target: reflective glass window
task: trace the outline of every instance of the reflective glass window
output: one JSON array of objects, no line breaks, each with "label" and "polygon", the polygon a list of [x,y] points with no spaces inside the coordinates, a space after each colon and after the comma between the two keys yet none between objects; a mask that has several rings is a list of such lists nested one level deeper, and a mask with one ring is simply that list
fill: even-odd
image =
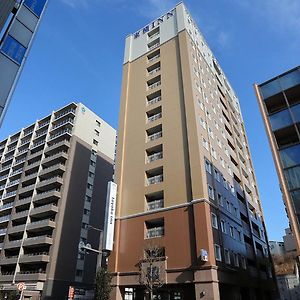
[{"label": "reflective glass window", "polygon": [[260,86],[260,88],[263,98],[265,99],[278,93],[281,91],[281,88],[278,80],[274,80],[264,85]]},{"label": "reflective glass window", "polygon": [[293,117],[294,117],[295,122],[300,122],[300,104],[298,105],[293,106],[289,109],[291,109]]},{"label": "reflective glass window", "polygon": [[300,168],[299,166],[297,167],[291,168],[284,171],[285,176],[288,186],[290,190],[300,188]]},{"label": "reflective glass window", "polygon": [[273,131],[286,127],[292,124],[293,124],[290,113],[288,110],[284,110],[282,111],[272,115],[269,117],[272,129],[273,129]]},{"label": "reflective glass window", "polygon": [[26,6],[38,16],[40,16],[42,12],[46,2],[46,0],[25,0],[24,3]]},{"label": "reflective glass window", "polygon": [[291,167],[296,165],[300,164],[300,144],[298,144],[298,145],[290,147],[280,151],[280,155],[283,166],[285,168]]},{"label": "reflective glass window", "polygon": [[300,190],[296,190],[296,191],[291,192],[291,196],[293,201],[295,211],[298,213],[300,213]]},{"label": "reflective glass window", "polygon": [[287,89],[289,88],[297,85],[300,84],[300,72],[298,70],[294,70],[296,71],[291,72],[280,78],[279,77],[280,84],[282,88],[283,89]]},{"label": "reflective glass window", "polygon": [[10,36],[8,35],[5,39],[5,40],[1,48],[1,52],[5,53],[7,55],[12,59],[18,63],[21,64],[22,61],[26,51],[26,48],[22,45],[16,40]]}]

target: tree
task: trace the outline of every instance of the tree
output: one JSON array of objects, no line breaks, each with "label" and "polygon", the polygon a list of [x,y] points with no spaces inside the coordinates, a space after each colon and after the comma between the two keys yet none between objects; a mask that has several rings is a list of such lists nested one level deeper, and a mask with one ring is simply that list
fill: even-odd
[{"label": "tree", "polygon": [[100,267],[97,271],[96,275],[95,290],[95,295],[94,300],[109,300],[110,294],[112,290],[112,286],[111,284],[112,278],[112,274],[108,272],[107,268]]},{"label": "tree", "polygon": [[1,290],[0,293],[0,300],[15,300],[19,299],[19,293],[15,291],[7,291]]},{"label": "tree", "polygon": [[140,283],[146,287],[149,292],[150,296],[150,300],[154,300],[154,292],[161,288],[165,282],[165,263],[166,259],[164,249],[156,245],[152,245],[146,249],[144,254],[144,258],[140,260],[139,264],[140,274]]}]

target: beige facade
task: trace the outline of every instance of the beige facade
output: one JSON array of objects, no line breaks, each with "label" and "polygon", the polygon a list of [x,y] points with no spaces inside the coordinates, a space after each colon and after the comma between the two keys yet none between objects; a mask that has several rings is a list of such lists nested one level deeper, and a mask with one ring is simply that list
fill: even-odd
[{"label": "beige facade", "polygon": [[0,182],[1,205],[0,210],[0,235],[1,241],[0,266],[1,270],[0,281],[2,287],[6,290],[16,289],[17,282],[25,282],[27,295],[38,295],[47,300],[61,300],[67,296],[70,285],[85,289],[93,289],[97,257],[85,255],[78,250],[78,242],[90,243],[95,249],[99,247],[99,232],[90,231],[88,226],[103,229],[104,221],[106,190],[107,182],[112,179],[116,131],[81,103],[71,103],[0,142],[1,155]]},{"label": "beige facade", "polygon": [[[110,259],[110,270],[115,273],[114,282],[116,286],[112,299],[144,299],[145,288],[139,282],[140,271],[139,264],[148,248],[154,245],[163,248],[166,269],[164,275],[165,283],[159,291],[161,299],[244,299],[248,295],[254,299],[269,299],[273,286],[271,264],[268,256],[267,243],[259,197],[248,145],[238,101],[226,78],[184,5],[180,3],[175,8],[126,39],[115,178],[118,188],[117,214],[115,246]],[[207,262],[201,258],[201,254],[208,252]]]}]

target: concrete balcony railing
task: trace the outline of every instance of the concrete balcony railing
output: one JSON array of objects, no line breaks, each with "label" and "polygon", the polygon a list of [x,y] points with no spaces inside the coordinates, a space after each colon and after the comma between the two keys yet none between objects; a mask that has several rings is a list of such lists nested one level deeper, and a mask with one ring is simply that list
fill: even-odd
[{"label": "concrete balcony railing", "polygon": [[29,223],[26,228],[29,231],[35,231],[44,228],[53,228],[55,227],[55,223],[54,220],[50,219],[45,219],[47,220],[42,220],[34,222]]},{"label": "concrete balcony railing", "polygon": [[10,219],[11,215],[8,215],[0,217],[0,223],[8,222]]},{"label": "concrete balcony railing", "polygon": [[35,203],[44,202],[42,201],[49,198],[58,199],[62,196],[61,195],[60,191],[56,189],[51,189],[53,190],[46,191],[42,193],[40,193],[34,196],[33,200]]},{"label": "concrete balcony railing", "polygon": [[28,204],[31,202],[32,198],[33,197],[28,197],[26,198],[21,199],[17,201],[16,200],[15,207],[17,207]]},{"label": "concrete balcony railing", "polygon": [[5,249],[9,249],[20,248],[22,243],[22,239],[19,240],[9,241],[5,243],[4,248]]},{"label": "concrete balcony railing", "polygon": [[12,215],[12,220],[14,220],[24,218],[28,216],[29,210],[26,210],[21,212],[13,214]]},{"label": "concrete balcony railing", "polygon": [[25,224],[21,224],[23,225],[13,226],[12,226],[8,228],[8,232],[9,234],[18,233],[24,232],[25,228]]},{"label": "concrete balcony railing", "polygon": [[161,69],[162,68],[158,67],[148,72],[149,77],[150,76],[155,74],[159,72]]},{"label": "concrete balcony railing", "polygon": [[16,281],[36,281],[45,281],[47,277],[45,272],[39,271],[24,271],[16,274]]},{"label": "concrete balcony railing", "polygon": [[76,111],[77,110],[73,108],[69,108],[71,109],[68,109],[60,113],[55,116],[55,120],[59,119],[60,118],[69,114],[71,114],[75,115]]},{"label": "concrete balcony railing", "polygon": [[50,172],[52,172],[56,170],[65,171],[66,169],[65,165],[64,165],[60,163],[59,163],[57,164],[56,164],[42,170],[39,175],[44,175]]},{"label": "concrete balcony railing", "polygon": [[3,272],[5,273],[1,273],[0,276],[0,282],[9,282],[11,283],[13,279],[14,275],[14,273],[12,272]]},{"label": "concrete balcony railing", "polygon": [[13,207],[14,203],[13,200],[12,202],[10,202],[1,206],[0,207],[0,211],[4,211],[5,210],[10,209]]},{"label": "concrete balcony railing", "polygon": [[155,133],[148,136],[148,142],[153,141],[157,139],[162,137],[162,131]]},{"label": "concrete balcony railing", "polygon": [[68,157],[68,156],[67,152],[63,151],[60,151],[56,153],[43,159],[42,164],[45,165],[48,163],[54,161],[52,160],[61,159],[67,159]]},{"label": "concrete balcony railing", "polygon": [[52,204],[48,204],[43,206],[42,206],[32,209],[30,213],[30,216],[39,216],[46,215],[50,213],[52,214],[53,212],[56,213],[58,212],[58,207],[56,205]]},{"label": "concrete balcony railing", "polygon": [[67,124],[73,125],[74,123],[74,119],[72,118],[68,118],[66,119],[61,122],[57,123],[54,125],[53,126],[51,130],[52,131],[63,126]]},{"label": "concrete balcony railing", "polygon": [[13,256],[15,257],[5,257],[0,260],[0,264],[1,266],[5,265],[9,265],[16,264],[18,259],[18,256]]},{"label": "concrete balcony railing", "polygon": [[65,140],[55,143],[52,144],[47,147],[46,146],[45,153],[47,153],[63,147],[64,148],[69,148],[70,146],[70,142],[68,140]]},{"label": "concrete balcony railing", "polygon": [[38,253],[28,254],[20,256],[20,258],[19,262],[22,263],[27,263],[44,262],[49,262],[50,260],[50,258],[49,253],[45,252],[40,252],[42,253]]},{"label": "concrete balcony railing", "polygon": [[151,155],[150,154],[147,158],[149,164],[150,163],[152,162],[163,158],[163,152],[159,152],[155,153]]},{"label": "concrete balcony railing", "polygon": [[158,175],[151,177],[147,179],[147,184],[148,186],[151,185],[163,182],[163,175],[161,174],[159,175]]},{"label": "concrete balcony railing", "polygon": [[158,54],[154,56],[148,60],[149,63],[154,61],[158,59],[159,57],[160,59],[160,54]]},{"label": "concrete balcony railing", "polygon": [[35,158],[39,156],[43,153],[43,150],[42,150],[32,153],[28,156],[28,160],[34,159]]},{"label": "concrete balcony railing", "polygon": [[31,164],[27,164],[25,167],[26,172],[27,171],[34,168],[38,167],[40,165],[40,161],[38,161]]},{"label": "concrete balcony railing", "polygon": [[161,85],[161,81],[158,81],[148,86],[148,90],[152,90],[160,86]]},{"label": "concrete balcony railing", "polygon": [[49,178],[45,180],[41,181],[38,184],[37,182],[36,188],[46,187],[47,186],[57,184],[62,185],[63,183],[63,178],[59,176],[56,176]]},{"label": "concrete balcony railing", "polygon": [[5,227],[4,229],[0,229],[0,236],[6,235],[7,230]]},{"label": "concrete balcony railing", "polygon": [[153,210],[161,208],[165,207],[164,206],[164,201],[165,200],[162,199],[158,200],[152,201],[148,203],[148,210]]},{"label": "concrete balcony railing", "polygon": [[164,236],[164,228],[162,225],[161,227],[157,227],[149,229],[147,231],[146,237],[149,238],[161,237]]},{"label": "concrete balcony railing", "polygon": [[162,98],[160,97],[162,96],[157,96],[159,97],[156,97],[152,99],[147,101],[147,104],[148,106],[153,105],[156,103],[160,102]]},{"label": "concrete balcony railing", "polygon": [[2,200],[10,198],[15,197],[17,193],[16,191],[11,191],[13,192],[9,192],[5,193],[2,197]]},{"label": "concrete balcony railing", "polygon": [[148,118],[147,121],[149,123],[151,123],[157,120],[162,118],[162,113],[158,113]]},{"label": "concrete balcony railing", "polygon": [[19,195],[20,195],[22,194],[33,190],[35,186],[35,184],[32,184],[30,185],[19,189]]},{"label": "concrete balcony railing", "polygon": [[24,239],[24,246],[38,245],[42,245],[49,244],[51,245],[53,241],[52,237],[47,235],[42,235],[44,236],[40,236],[29,238],[28,237],[25,241]]}]

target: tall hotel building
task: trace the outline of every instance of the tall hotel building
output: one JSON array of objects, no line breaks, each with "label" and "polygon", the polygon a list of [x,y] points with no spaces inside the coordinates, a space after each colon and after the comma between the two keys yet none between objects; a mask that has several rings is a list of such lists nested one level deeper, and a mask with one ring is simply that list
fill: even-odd
[{"label": "tall hotel building", "polygon": [[285,205],[293,235],[295,240],[298,253],[300,255],[300,193],[300,124],[300,67],[296,67],[261,84],[255,85],[255,89],[271,147],[279,179]]},{"label": "tall hotel building", "polygon": [[0,127],[2,122],[10,101],[17,82],[27,57],[35,35],[44,12],[48,0],[1,0],[0,3]]},{"label": "tall hotel building", "polygon": [[139,266],[147,250],[159,247],[164,266],[155,271],[164,285],[158,290],[161,299],[270,299],[274,286],[261,205],[247,140],[238,100],[218,63],[183,3],[179,3],[175,8],[135,33],[130,35],[126,39],[124,64],[115,179],[118,186],[116,237],[114,249],[110,259],[110,270],[115,273],[114,281],[115,287],[112,299],[142,299],[146,292]]},{"label": "tall hotel building", "polygon": [[20,281],[26,283],[25,299],[39,299],[58,300],[67,299],[69,286],[87,289],[93,289],[97,255],[83,255],[78,249],[79,242],[90,243],[92,247],[98,249],[99,245],[99,232],[94,228],[103,229],[107,182],[112,179],[116,131],[82,104],[71,103],[23,129],[0,142],[0,195],[1,199],[0,214],[0,285],[5,290],[13,290]]}]

